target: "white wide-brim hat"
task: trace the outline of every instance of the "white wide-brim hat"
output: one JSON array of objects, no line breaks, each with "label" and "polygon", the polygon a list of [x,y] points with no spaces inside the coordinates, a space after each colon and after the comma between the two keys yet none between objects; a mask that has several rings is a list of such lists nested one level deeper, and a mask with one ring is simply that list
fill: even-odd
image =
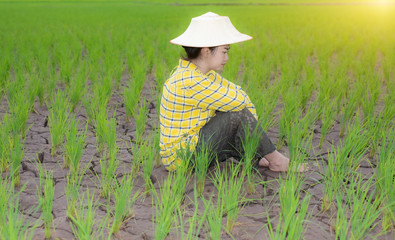
[{"label": "white wide-brim hat", "polygon": [[217,14],[210,12],[202,15],[194,18],[192,18],[191,22],[186,31],[181,35],[174,39],[170,40],[171,43],[178,45],[190,47],[211,47],[223,45],[236,43],[246,41],[252,39],[252,37],[248,35],[240,33],[233,25],[230,20],[228,16],[220,16]]}]

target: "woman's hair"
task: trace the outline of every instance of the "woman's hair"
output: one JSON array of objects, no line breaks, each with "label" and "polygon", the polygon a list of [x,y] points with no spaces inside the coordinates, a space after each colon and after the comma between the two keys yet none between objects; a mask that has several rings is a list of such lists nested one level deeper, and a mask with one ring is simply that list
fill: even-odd
[{"label": "woman's hair", "polygon": [[[191,60],[195,59],[199,56],[202,49],[202,47],[191,47],[183,46],[187,55],[186,57],[182,57],[186,60]],[[210,51],[213,53],[217,47],[209,47]]]}]

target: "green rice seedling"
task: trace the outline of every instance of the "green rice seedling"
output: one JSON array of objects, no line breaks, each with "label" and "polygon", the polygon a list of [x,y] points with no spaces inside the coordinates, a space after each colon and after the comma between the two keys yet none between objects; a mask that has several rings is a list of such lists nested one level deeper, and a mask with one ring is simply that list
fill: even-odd
[{"label": "green rice seedling", "polygon": [[342,164],[344,164],[345,168],[350,170],[355,171],[359,168],[360,163],[364,158],[365,154],[368,150],[369,137],[368,137],[366,132],[364,132],[364,126],[359,118],[358,119],[358,113],[355,122],[349,127],[352,128],[347,131],[347,135],[344,139],[343,143],[341,145],[340,157],[343,161]]},{"label": "green rice seedling", "polygon": [[115,150],[116,146],[116,124],[115,111],[114,111],[113,115],[109,120],[107,116],[107,111],[104,107],[99,109],[98,113],[96,116],[95,129],[96,127],[96,136],[97,148],[98,152],[102,152],[104,147],[106,147],[108,153],[112,155]]},{"label": "green rice seedling", "polygon": [[1,230],[7,222],[5,220],[7,216],[9,209],[10,208],[14,207],[13,203],[19,203],[19,194],[24,190],[26,185],[22,186],[19,192],[15,192],[15,185],[13,181],[12,177],[6,176],[1,178],[0,179],[0,192],[2,193],[0,196],[0,217],[2,221],[0,221],[0,232],[2,232],[2,230]]},{"label": "green rice seedling", "polygon": [[[206,219],[206,227],[209,239],[215,240],[216,239],[221,239],[221,235],[223,227],[222,222],[224,213],[223,215],[224,208],[222,207],[215,207],[211,199],[208,201],[203,198],[202,198],[205,208],[207,212]],[[217,203],[221,203],[223,201],[218,197]]]},{"label": "green rice seedling", "polygon": [[78,129],[79,121],[72,116],[69,121],[68,130],[65,135],[64,150],[64,167],[70,167],[71,174],[76,174],[79,172],[80,162],[83,152],[84,152],[85,142],[87,134],[87,130],[88,124],[85,125],[85,130],[79,133]]},{"label": "green rice seedling", "polygon": [[[311,195],[306,195],[301,201],[301,187],[304,181],[303,173],[296,173],[288,172],[285,179],[281,178],[279,179],[280,185],[279,193],[280,203],[280,213],[283,222],[280,223],[281,227],[280,231],[277,231],[280,236],[287,237],[291,239],[300,239],[304,236],[306,222],[310,215],[307,211],[309,204]],[[297,162],[290,162],[291,168],[297,166]]]},{"label": "green rice seedling", "polygon": [[102,105],[95,116],[95,126],[96,142],[97,152],[102,152],[106,142],[106,137],[108,134],[109,123],[108,122],[107,112],[106,108]]},{"label": "green rice seedling", "polygon": [[304,81],[301,81],[300,85],[301,91],[300,97],[301,97],[300,103],[302,112],[305,112],[306,108],[311,97],[314,89],[315,89],[315,79],[317,79],[317,77],[315,71],[312,67],[313,66],[305,66],[303,70],[306,75]]},{"label": "green rice seedling", "polygon": [[279,139],[277,144],[277,148],[279,149],[283,146],[285,138],[286,137],[290,127],[292,124],[296,114],[298,114],[298,110],[300,105],[299,91],[295,91],[291,88],[290,88],[284,97],[284,106],[282,110],[281,118],[279,122]]},{"label": "green rice seedling", "polygon": [[312,143],[313,133],[312,129],[310,128],[316,120],[316,112],[314,108],[312,108],[304,115],[306,116],[301,117],[301,112],[296,113],[295,117],[299,118],[293,122],[291,126],[289,126],[287,134],[289,153],[290,157],[290,161],[295,162],[301,163],[307,159],[309,154],[312,147]]},{"label": "green rice seedling", "polygon": [[365,88],[363,91],[366,95],[362,100],[361,104],[362,106],[364,121],[365,122],[371,118],[374,113],[375,108],[377,104],[378,99],[380,95],[380,83],[379,79],[375,79],[376,74],[373,74],[370,76],[370,80],[366,80],[368,81],[368,91],[366,91],[366,86],[360,85],[361,87]]},{"label": "green rice seedling", "polygon": [[76,216],[68,215],[71,220],[70,225],[74,235],[78,239],[84,240],[97,239],[101,239],[103,236],[103,231],[106,223],[106,219],[99,221],[95,219],[96,211],[98,207],[94,201],[94,194],[91,195],[88,188],[83,195],[79,200],[79,204],[77,206]]},{"label": "green rice seedling", "polygon": [[340,120],[340,137],[343,137],[346,129],[347,124],[348,124],[353,116],[354,113],[356,108],[357,108],[359,99],[360,99],[361,95],[359,91],[354,90],[348,101],[348,102],[343,109],[343,113]]},{"label": "green rice seedling", "polygon": [[[96,120],[96,117],[100,105],[105,105],[106,107],[107,103],[104,104],[97,94],[93,94],[91,95],[87,95],[84,99],[83,97],[82,102],[84,106],[87,118],[87,123],[91,125],[94,125]],[[104,108],[102,107],[100,107],[100,108]]]},{"label": "green rice seedling", "polygon": [[86,91],[86,80],[87,78],[86,73],[81,70],[75,74],[71,80],[71,82],[68,89],[68,96],[70,96],[71,107],[71,111],[73,111],[74,112],[82,97],[85,95]]},{"label": "green rice seedling", "polygon": [[277,105],[278,101],[278,96],[279,94],[277,90],[278,86],[270,86],[263,95],[263,97],[261,92],[259,96],[258,102],[256,105],[259,122],[263,130],[266,131],[276,123],[276,121],[272,113]]},{"label": "green rice seedling", "polygon": [[140,148],[141,150],[141,148],[145,149],[144,152],[144,156],[142,159],[142,165],[144,177],[145,185],[145,191],[147,195],[149,195],[152,188],[153,187],[151,177],[154,165],[154,160],[156,153],[152,144],[150,141],[144,141]]},{"label": "green rice seedling", "polygon": [[136,142],[138,143],[142,141],[142,138],[145,130],[147,119],[148,113],[148,109],[147,105],[145,101],[143,101],[143,102],[140,106],[138,113],[134,115],[135,120],[136,124]]},{"label": "green rice seedling", "polygon": [[345,182],[347,182],[352,175],[351,174],[357,170],[367,150],[367,145],[368,139],[362,132],[362,127],[357,120],[353,127],[350,127],[347,136],[342,143],[335,148],[333,145],[331,149],[335,149],[334,153],[329,153],[328,160],[328,164],[324,178],[324,190],[322,204],[322,209],[325,211],[329,209],[335,199],[336,194],[345,191]]},{"label": "green rice seedling", "polygon": [[244,130],[245,138],[243,141],[243,151],[244,149],[243,160],[244,163],[243,168],[243,173],[247,178],[247,194],[250,194],[255,193],[256,189],[255,188],[256,183],[255,174],[253,164],[257,159],[255,159],[256,155],[256,151],[259,144],[260,138],[261,133],[258,131],[258,128],[255,128],[253,132],[250,132],[248,127],[244,127]]},{"label": "green rice seedling", "polygon": [[48,107],[49,111],[49,127],[51,138],[51,156],[55,156],[57,152],[57,148],[63,143],[64,136],[67,128],[67,121],[70,114],[69,110],[70,106],[69,105],[69,101],[65,93],[59,90],[53,97],[51,101],[51,108]]},{"label": "green rice seedling", "polygon": [[393,147],[395,143],[395,134],[394,127],[392,127],[389,132],[386,132],[386,137],[384,134],[382,141],[381,146],[378,153],[378,157],[376,171],[376,188],[377,194],[382,200],[381,205],[386,208],[383,213],[382,226],[384,231],[387,231],[395,226],[395,208],[394,204],[395,200],[395,181],[393,176],[395,175],[395,167],[393,163],[393,159],[395,159],[395,151]]},{"label": "green rice seedling", "polygon": [[10,139],[10,145],[9,143],[10,149],[10,156],[12,176],[15,186],[19,186],[20,184],[20,172],[21,164],[24,152],[24,140],[22,140],[20,136],[16,136],[12,139]]},{"label": "green rice seedling", "polygon": [[131,175],[133,176],[137,176],[142,164],[142,160],[144,157],[146,148],[145,147],[145,146],[140,147],[140,145],[136,144],[131,142],[131,151],[133,156],[131,166]]},{"label": "green rice seedling", "polygon": [[222,170],[218,167],[214,174],[213,182],[218,191],[218,198],[221,199],[221,203],[216,203],[221,205],[216,207],[223,207],[223,213],[227,215],[226,231],[232,232],[234,226],[239,215],[240,207],[239,209],[239,204],[242,204],[244,201],[244,197],[242,191],[243,182],[239,179],[244,179],[244,175],[241,170],[241,163],[235,166],[231,165],[229,170],[224,169]]},{"label": "green rice seedling", "polygon": [[[18,211],[19,205],[19,196],[15,196],[11,199],[15,200],[11,204],[11,200],[5,209],[4,208],[5,212],[1,213],[0,218],[0,239],[27,239],[25,240],[33,239],[35,231],[38,225],[34,225],[27,223],[25,217]],[[5,197],[3,193],[1,198]],[[14,183],[9,184],[14,186]]]},{"label": "green rice seedling", "polygon": [[[113,72],[112,73],[112,74],[114,77],[115,84],[116,90],[119,90],[121,85],[122,76],[123,70],[124,72],[124,67],[122,62],[118,62],[111,66]],[[122,58],[119,59],[122,61]]]},{"label": "green rice seedling", "polygon": [[74,174],[68,174],[66,178],[66,182],[65,191],[67,202],[67,209],[66,211],[68,216],[71,216],[76,217],[77,211],[77,207],[76,207],[78,199],[79,199],[79,194],[81,190],[81,184],[85,171],[80,169],[78,173]]},{"label": "green rice seedling", "polygon": [[[344,190],[344,182],[342,181],[342,177],[344,177],[344,172],[340,170],[337,169],[336,161],[338,161],[338,153],[336,152],[332,152],[334,153],[329,153],[328,158],[328,165],[326,169],[324,179],[325,179],[324,184],[324,189],[323,194],[322,205],[321,207],[323,211],[325,211],[329,210],[332,205],[333,207],[333,201],[335,198],[337,192],[340,192]],[[332,150],[334,148],[333,144],[332,146]]]},{"label": "green rice seedling", "polygon": [[42,212],[41,214],[44,222],[45,232],[45,239],[49,239],[51,235],[51,225],[53,220],[52,211],[53,208],[54,190],[53,176],[52,172],[43,170],[43,168],[39,163],[38,165],[40,176],[40,185],[37,189],[37,198]]},{"label": "green rice seedling", "polygon": [[155,62],[155,76],[157,88],[158,91],[160,92],[163,87],[164,82],[166,79],[167,73],[166,75],[165,66],[162,60],[162,59],[155,58],[154,60]]},{"label": "green rice seedling", "polygon": [[138,88],[134,86],[134,83],[129,83],[130,86],[126,88],[124,88],[124,102],[126,117],[126,122],[129,122],[130,120],[134,115],[136,106],[137,106],[140,97],[140,93]]},{"label": "green rice seedling", "polygon": [[118,150],[117,141],[116,128],[117,124],[115,115],[115,111],[114,110],[113,116],[109,119],[108,126],[108,127],[105,132],[106,132],[105,137],[105,143],[106,141],[108,151],[110,155],[116,155]]},{"label": "green rice seedling", "polygon": [[210,150],[210,146],[206,145],[202,140],[201,148],[199,152],[194,152],[193,160],[194,164],[194,168],[195,178],[197,188],[197,192],[199,196],[202,196],[204,190],[207,173],[208,168],[209,168],[212,155]]},{"label": "green rice seedling", "polygon": [[174,219],[173,215],[179,206],[179,202],[181,202],[176,200],[176,195],[172,189],[172,185],[175,184],[175,174],[169,173],[168,177],[160,187],[158,193],[154,187],[153,192],[155,203],[155,216],[153,213],[153,218],[154,240],[164,240],[169,233],[170,229],[174,223]]},{"label": "green rice seedling", "polygon": [[20,91],[25,89],[25,81],[24,74],[20,72],[22,70],[17,69],[17,71],[15,74],[15,76],[14,81],[11,81],[6,84],[6,88],[3,90],[6,91],[6,98],[9,103],[15,103],[17,102],[19,97],[25,97],[23,93],[26,91]]},{"label": "green rice seedling", "polygon": [[350,217],[348,225],[349,227],[349,239],[366,239],[370,237],[369,235],[370,231],[376,227],[380,223],[377,221],[382,214],[383,209],[379,210],[380,205],[382,201],[381,197],[377,196],[373,193],[369,191],[372,188],[374,176],[371,176],[366,182],[361,175],[355,175],[351,180],[348,190],[346,194],[346,201],[347,207],[350,212]]},{"label": "green rice seedling", "polygon": [[[109,75],[105,74],[104,74],[98,82],[97,81],[98,86],[96,87],[97,91],[96,94],[98,94],[101,100],[102,99],[110,99],[112,95],[113,91],[113,81],[111,77]],[[99,85],[100,84],[100,87]]]},{"label": "green rice seedling", "polygon": [[160,137],[159,128],[155,128],[157,129],[154,134],[154,147],[153,151],[155,152],[155,166],[157,167],[161,166],[161,158],[159,153],[160,151]]},{"label": "green rice seedling", "polygon": [[337,212],[336,218],[335,233],[335,239],[339,239],[343,240],[348,239],[349,227],[347,210],[343,207],[343,198],[342,194],[338,194],[337,196],[336,194]]},{"label": "green rice seedling", "polygon": [[188,145],[183,148],[182,146],[181,149],[177,154],[181,158],[181,162],[179,166],[177,168],[175,172],[174,183],[172,187],[172,191],[174,192],[175,196],[175,201],[177,201],[177,205],[181,205],[184,201],[185,197],[185,190],[191,179],[192,171],[191,161],[193,154],[190,147]]},{"label": "green rice seedling", "polygon": [[[311,199],[311,195],[306,196],[303,200],[299,201],[300,195],[300,189],[296,189],[291,187],[291,189],[286,189],[286,185],[290,185],[296,186],[288,182],[290,180],[282,180],[287,182],[282,182],[283,185],[280,190],[281,204],[282,208],[278,219],[276,230],[274,230],[272,225],[272,221],[269,216],[269,214],[267,211],[267,216],[268,222],[267,227],[270,239],[302,239],[306,230],[305,226],[311,214],[308,211],[308,207]],[[291,195],[294,190],[298,191],[295,196]],[[290,204],[284,207],[283,204]],[[288,200],[287,197],[292,197]]]},{"label": "green rice seedling", "polygon": [[20,135],[24,138],[26,131],[26,124],[33,106],[31,102],[29,100],[28,102],[27,94],[26,90],[20,90],[16,91],[18,92],[13,100],[8,100],[9,107],[12,118],[11,119],[11,126],[10,130],[12,135]]},{"label": "green rice seedling", "polygon": [[365,129],[367,130],[367,134],[369,137],[369,146],[370,148],[369,157],[372,158],[374,157],[378,149],[379,149],[383,134],[385,134],[385,132],[390,131],[389,129],[390,125],[390,121],[386,121],[385,117],[387,113],[385,111],[377,114],[377,116],[372,117],[368,120],[364,120],[365,122]]},{"label": "green rice seedling", "polygon": [[101,193],[100,192],[101,197],[107,198],[110,197],[110,193],[112,188],[113,188],[114,183],[117,176],[116,171],[118,167],[119,163],[119,161],[117,157],[117,153],[118,149],[116,146],[116,148],[112,150],[111,154],[105,152],[100,160],[101,176],[101,178],[98,177],[100,183]]},{"label": "green rice seedling", "polygon": [[[179,222],[180,231],[179,239],[198,239],[201,230],[205,221],[206,217],[208,213],[208,209],[205,209],[202,215],[199,215],[199,206],[198,195],[196,186],[195,185],[194,192],[194,205],[195,207],[193,213],[186,222],[186,224],[184,224],[185,212],[179,205],[177,209],[175,216],[175,222]],[[185,225],[188,225],[188,231],[185,235],[184,228],[186,227]]]},{"label": "green rice seedling", "polygon": [[6,113],[0,123],[0,172],[4,172],[7,168],[9,163],[9,155],[11,140],[11,136],[9,136],[9,130],[11,122],[10,122],[8,113],[7,115]]},{"label": "green rice seedling", "polygon": [[111,233],[115,234],[119,231],[123,223],[129,220],[133,215],[132,207],[134,203],[137,199],[139,195],[139,192],[136,192],[132,197],[133,183],[132,176],[124,175],[121,181],[115,184],[114,193],[115,202],[113,214],[113,221],[111,229]]},{"label": "green rice seedling", "polygon": [[38,97],[40,104],[41,108],[43,106],[44,100],[44,82],[41,76],[36,72],[38,70],[34,70],[34,71],[30,76],[30,78],[28,82],[29,87],[29,91],[28,91],[30,96],[28,97],[30,98],[29,102],[34,103],[36,96]]},{"label": "green rice seedling", "polygon": [[336,111],[334,108],[334,103],[332,102],[331,101],[329,105],[324,105],[322,110],[321,117],[321,134],[319,143],[319,147],[321,150],[324,140],[332,126],[333,126],[336,115]]}]

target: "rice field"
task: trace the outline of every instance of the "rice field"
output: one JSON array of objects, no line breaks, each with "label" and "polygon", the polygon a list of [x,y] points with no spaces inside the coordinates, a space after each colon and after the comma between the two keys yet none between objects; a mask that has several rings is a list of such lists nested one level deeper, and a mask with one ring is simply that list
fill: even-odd
[{"label": "rice field", "polygon": [[[0,177],[0,239],[258,239],[395,239],[395,212],[395,5],[388,1],[306,1],[280,1],[275,4],[269,0],[239,1],[178,1],[153,0],[136,2],[116,1],[50,1],[0,2]],[[305,173],[275,173],[265,168],[254,169],[248,164],[231,159],[207,170],[205,153],[198,157],[202,162],[193,173],[185,155],[185,162],[176,173],[168,173],[161,164],[159,153],[159,123],[158,116],[162,86],[183,53],[182,48],[168,43],[186,29],[191,19],[209,11],[228,16],[239,31],[254,36],[253,40],[231,46],[230,59],[221,75],[243,87],[256,106],[259,122],[280,151],[291,159],[292,165],[307,161],[311,170]],[[257,145],[253,135],[245,139],[245,160],[251,159]]]}]

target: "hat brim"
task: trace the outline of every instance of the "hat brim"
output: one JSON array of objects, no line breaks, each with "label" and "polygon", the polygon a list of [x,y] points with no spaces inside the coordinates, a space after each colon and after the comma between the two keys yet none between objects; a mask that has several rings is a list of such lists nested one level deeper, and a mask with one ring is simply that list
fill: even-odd
[{"label": "hat brim", "polygon": [[203,15],[192,19],[190,24],[184,33],[174,39],[170,40],[170,43],[183,46],[194,47],[211,47],[224,45],[238,43],[253,39],[248,35],[239,32],[233,25],[230,20],[227,16],[220,16],[216,14],[212,13],[207,13]]}]

